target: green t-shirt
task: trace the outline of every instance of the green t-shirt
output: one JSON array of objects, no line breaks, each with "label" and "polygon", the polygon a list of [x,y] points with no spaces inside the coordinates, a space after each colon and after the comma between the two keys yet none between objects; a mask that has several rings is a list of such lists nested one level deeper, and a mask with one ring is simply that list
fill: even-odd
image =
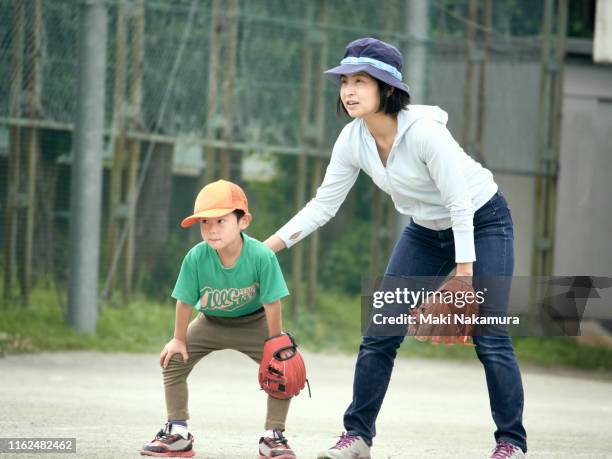
[{"label": "green t-shirt", "polygon": [[261,308],[263,304],[271,303],[289,294],[287,287],[276,256],[273,251],[261,242],[242,233],[243,245],[241,253],[235,264],[229,268],[224,267],[216,251],[204,242],[199,243],[188,252],[183,261],[177,281],[171,296],[176,299],[193,306],[198,310],[209,315],[228,317],[236,317],[248,314]]}]

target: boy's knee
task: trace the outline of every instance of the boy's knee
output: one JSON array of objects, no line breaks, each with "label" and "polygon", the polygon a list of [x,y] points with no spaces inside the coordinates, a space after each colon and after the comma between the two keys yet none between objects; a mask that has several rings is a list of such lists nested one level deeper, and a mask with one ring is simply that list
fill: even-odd
[{"label": "boy's knee", "polygon": [[164,376],[169,375],[173,375],[177,373],[180,373],[184,371],[189,371],[188,365],[183,359],[182,354],[178,353],[172,356],[166,367],[162,369]]}]

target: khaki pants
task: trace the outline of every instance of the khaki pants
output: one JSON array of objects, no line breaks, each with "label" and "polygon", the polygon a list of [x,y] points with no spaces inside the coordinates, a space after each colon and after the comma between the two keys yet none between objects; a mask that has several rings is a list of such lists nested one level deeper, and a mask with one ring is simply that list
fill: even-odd
[{"label": "khaki pants", "polygon": [[[264,342],[268,335],[267,324],[264,311],[244,317],[230,318],[213,317],[200,314],[189,325],[187,335],[187,350],[189,357],[185,365],[181,354],[175,354],[163,372],[163,376],[168,420],[189,420],[187,378],[193,368],[201,358],[216,350],[231,349],[241,352],[259,364],[262,356]],[[268,396],[267,410],[265,429],[285,429],[285,422],[291,400],[280,400]]]}]

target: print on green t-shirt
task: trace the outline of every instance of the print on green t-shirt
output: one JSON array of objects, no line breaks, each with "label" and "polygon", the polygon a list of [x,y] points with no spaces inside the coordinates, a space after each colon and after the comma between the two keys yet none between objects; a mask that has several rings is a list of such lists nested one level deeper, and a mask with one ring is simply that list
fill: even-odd
[{"label": "print on green t-shirt", "polygon": [[274,252],[261,242],[242,233],[243,245],[241,253],[235,264],[230,269],[223,266],[217,252],[204,242],[199,243],[190,250],[184,258],[177,281],[171,296],[176,299],[193,306],[198,310],[207,314],[226,317],[235,317],[248,314],[289,294],[279,263]]}]

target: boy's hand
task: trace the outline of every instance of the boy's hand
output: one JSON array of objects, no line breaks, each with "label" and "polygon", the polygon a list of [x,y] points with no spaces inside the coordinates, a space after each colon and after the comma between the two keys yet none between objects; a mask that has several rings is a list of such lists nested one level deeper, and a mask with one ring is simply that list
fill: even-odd
[{"label": "boy's hand", "polygon": [[[295,349],[286,349],[280,352],[279,351],[279,356],[283,359],[287,359],[292,357],[295,353]],[[268,340],[265,341],[271,340],[275,339],[279,337],[288,334],[282,331],[277,334],[268,337]]]},{"label": "boy's hand", "polygon": [[185,342],[175,338],[174,338],[166,344],[162,351],[160,355],[160,366],[165,369],[174,354],[182,354],[183,362],[186,364],[188,360],[188,356],[186,344]]},{"label": "boy's hand", "polygon": [[280,357],[284,359],[287,359],[293,356],[294,352],[295,351],[289,350],[285,350],[280,353]]}]

